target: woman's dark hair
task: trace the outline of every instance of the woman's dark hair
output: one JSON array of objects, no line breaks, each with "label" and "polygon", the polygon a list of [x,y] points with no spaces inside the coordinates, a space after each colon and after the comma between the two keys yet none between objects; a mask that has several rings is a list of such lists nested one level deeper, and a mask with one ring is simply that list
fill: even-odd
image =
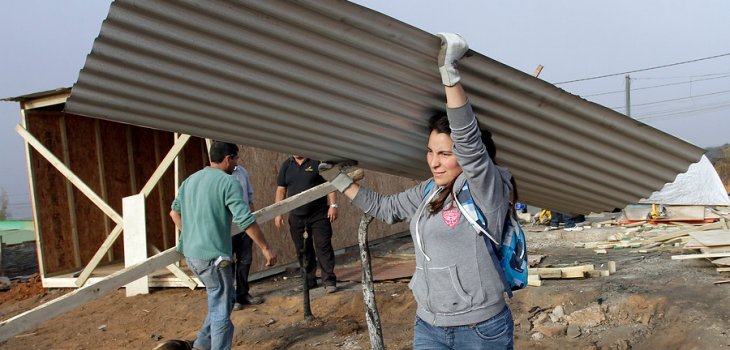
[{"label": "woman's dark hair", "polygon": [[[446,113],[442,111],[440,111],[431,116],[428,121],[429,134],[434,131],[438,133],[444,133],[450,135],[451,131]],[[449,195],[453,193],[453,186],[456,179],[455,178],[447,184],[437,198],[429,204],[429,212],[434,213],[440,211]],[[485,129],[480,128],[481,134],[481,139],[489,156],[494,164],[497,165],[496,156],[497,150],[490,131]],[[510,182],[512,186],[511,198],[510,199],[511,203],[515,203],[518,199],[518,195],[516,183],[514,177],[510,177]]]},{"label": "woman's dark hair", "polygon": [[[445,113],[441,111],[431,116],[428,121],[429,134],[435,131],[435,132],[450,135],[451,131],[447,117]],[[429,203],[429,213],[435,213],[439,211],[443,208],[445,202],[449,195],[451,195],[456,178],[451,180],[433,201]]]}]

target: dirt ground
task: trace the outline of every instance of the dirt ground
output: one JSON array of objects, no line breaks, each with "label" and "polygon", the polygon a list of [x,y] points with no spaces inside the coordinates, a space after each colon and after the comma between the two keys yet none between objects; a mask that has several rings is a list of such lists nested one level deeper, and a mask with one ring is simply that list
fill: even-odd
[{"label": "dirt ground", "polygon": [[[730,349],[730,285],[712,283],[728,277],[715,272],[714,265],[705,260],[671,260],[671,256],[682,251],[638,253],[638,249],[609,250],[606,254],[596,254],[592,249],[574,248],[576,242],[603,241],[608,235],[625,230],[617,227],[594,228],[578,232],[553,231],[543,232],[543,227],[526,227],[530,255],[545,255],[540,267],[592,264],[598,269],[607,269],[608,261],[616,261],[617,271],[609,276],[566,280],[544,280],[543,286],[518,291],[510,302],[515,322],[515,349]],[[171,339],[193,339],[206,313],[205,291],[201,289],[154,289],[151,294],[127,298],[121,289],[99,298],[0,344],[1,349],[152,349],[160,342]],[[340,292],[325,295],[322,287],[311,291],[311,307],[316,319],[308,322],[303,319],[301,291],[294,291],[301,281],[296,270],[252,283],[252,294],[265,297],[266,303],[233,312],[234,349],[369,349],[370,345],[362,298],[362,288],[359,282],[339,282]],[[385,346],[389,349],[411,349],[415,304],[406,279],[376,283],[376,299],[381,319]],[[17,285],[9,291],[0,293],[0,318],[5,319],[60,296],[69,290],[44,290],[37,278]],[[373,247],[373,255],[407,259],[414,250],[409,237],[405,236]],[[359,264],[353,256],[339,256],[337,268]],[[670,232],[654,230],[646,235]]]}]

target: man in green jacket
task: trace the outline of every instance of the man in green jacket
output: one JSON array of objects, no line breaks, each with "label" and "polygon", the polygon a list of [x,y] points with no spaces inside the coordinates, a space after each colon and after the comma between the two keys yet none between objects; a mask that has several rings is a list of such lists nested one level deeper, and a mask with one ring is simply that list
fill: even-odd
[{"label": "man in green jacket", "polygon": [[233,325],[230,320],[233,304],[234,287],[233,282],[233,271],[231,262],[232,250],[230,227],[233,222],[247,233],[261,250],[266,260],[266,267],[276,264],[277,256],[269,246],[261,230],[243,197],[242,189],[238,182],[230,175],[237,164],[238,148],[235,144],[214,141],[210,148],[211,165],[197,172],[184,181],[173,203],[170,215],[181,233],[177,248],[179,252],[185,256],[187,264],[205,286],[208,298],[208,313],[194,343],[196,349],[230,349],[233,337]]}]

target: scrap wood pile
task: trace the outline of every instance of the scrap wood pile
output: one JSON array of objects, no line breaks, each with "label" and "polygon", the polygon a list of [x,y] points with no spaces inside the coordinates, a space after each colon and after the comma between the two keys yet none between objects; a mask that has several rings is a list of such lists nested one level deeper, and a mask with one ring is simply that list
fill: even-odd
[{"label": "scrap wood pile", "polygon": [[[673,260],[696,259],[702,258],[709,259],[716,265],[716,272],[730,272],[730,213],[713,210],[718,217],[716,221],[698,226],[680,222],[672,222],[657,224],[646,221],[633,223],[623,226],[625,230],[609,236],[606,241],[598,242],[579,243],[575,246],[591,249],[597,254],[607,254],[610,250],[623,249],[631,249],[638,253],[643,253],[669,251],[676,251],[684,254],[671,256]],[[680,229],[666,233],[662,232],[676,227]],[[730,279],[714,282],[717,283],[730,283]],[[606,223],[610,225],[615,223]]]}]

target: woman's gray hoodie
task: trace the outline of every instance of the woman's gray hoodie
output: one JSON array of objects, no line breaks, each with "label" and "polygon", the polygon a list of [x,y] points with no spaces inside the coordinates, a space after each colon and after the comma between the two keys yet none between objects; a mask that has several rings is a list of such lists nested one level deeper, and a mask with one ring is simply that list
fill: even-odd
[{"label": "woman's gray hoodie", "polygon": [[[429,180],[401,193],[385,196],[361,187],[353,203],[369,214],[391,223],[410,220],[410,231],[415,246],[416,270],[409,285],[413,292],[418,305],[417,314],[421,319],[435,326],[454,326],[478,323],[497,315],[505,306],[504,285],[482,238],[470,224],[449,197],[441,211],[434,214],[428,214],[427,204],[442,188],[433,186],[429,193],[424,195]],[[465,106],[447,110],[454,146],[453,151],[463,171],[457,178],[453,187],[455,192],[461,189],[467,179],[472,197],[487,219],[487,230],[495,239],[500,240],[504,223],[510,209],[511,175],[506,169],[495,165],[489,157],[481,140],[477,122],[469,102]]]}]

